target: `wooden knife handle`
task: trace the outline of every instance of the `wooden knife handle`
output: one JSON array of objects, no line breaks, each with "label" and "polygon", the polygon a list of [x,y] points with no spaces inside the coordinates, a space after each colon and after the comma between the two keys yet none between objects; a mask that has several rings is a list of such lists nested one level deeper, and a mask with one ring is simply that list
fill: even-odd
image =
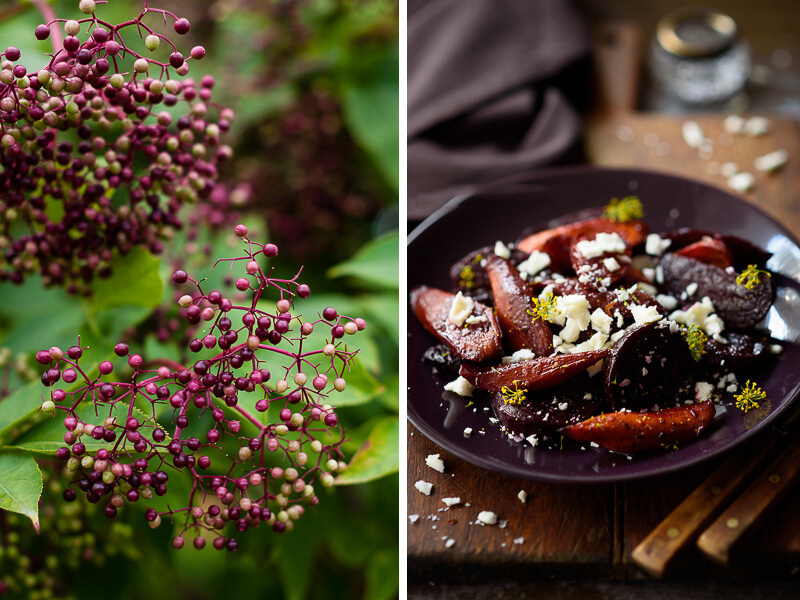
[{"label": "wooden knife handle", "polygon": [[796,439],[747,489],[731,506],[726,509],[698,539],[697,546],[711,560],[725,566],[747,538],[754,532],[757,524],[761,522],[778,503],[800,474],[800,439]]},{"label": "wooden knife handle", "polygon": [[778,438],[772,439],[755,447],[752,443],[740,448],[732,455],[675,509],[633,550],[631,557],[639,567],[654,577],[663,577],[670,564],[685,548],[695,541],[700,533],[729,501],[737,493],[762,469],[777,444]]}]

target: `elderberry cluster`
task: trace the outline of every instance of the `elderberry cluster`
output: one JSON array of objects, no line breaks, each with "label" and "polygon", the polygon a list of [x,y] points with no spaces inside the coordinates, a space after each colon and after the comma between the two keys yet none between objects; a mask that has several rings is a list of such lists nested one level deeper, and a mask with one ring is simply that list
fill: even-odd
[{"label": "elderberry cluster", "polygon": [[[313,484],[333,485],[335,472],[344,467],[340,450],[344,438],[330,395],[346,390],[345,376],[357,352],[347,348],[344,338],[366,328],[364,319],[341,316],[332,306],[309,320],[294,312],[295,300],[308,298],[311,290],[295,276],[288,279],[276,277],[261,264],[279,254],[276,245],[251,242],[243,225],[236,225],[235,233],[246,245],[242,256],[216,261],[244,267],[229,296],[218,290],[207,291],[183,270],[174,271],[173,282],[195,288],[178,299],[185,319],[191,324],[206,324],[205,335],[191,339],[188,349],[199,357],[192,365],[180,365],[168,360],[149,362],[119,342],[113,352],[126,360],[128,371],[109,360],[99,363],[96,375],[81,363],[85,348],[75,345],[65,352],[56,347],[37,352],[36,359],[49,367],[42,375],[42,383],[50,389],[50,399],[43,403],[43,412],[64,411],[65,443],[56,453],[75,477],[63,494],[70,501],[82,492],[89,502],[105,504],[105,514],[112,519],[124,505],[165,495],[171,478],[182,472],[191,477],[191,490],[186,506],[159,510],[150,506],[144,515],[154,528],[166,517],[181,523],[181,533],[172,541],[175,548],[183,547],[187,536],[198,550],[210,540],[215,548],[236,550],[238,541],[222,531],[229,527],[239,532],[265,524],[279,533],[291,528],[307,507],[319,502]],[[316,328],[324,334],[316,345],[311,336]],[[265,300],[268,290],[278,296],[274,304]],[[126,376],[110,382],[112,374],[121,372]],[[169,431],[160,425],[169,421]]]},{"label": "elderberry cluster", "polygon": [[[0,279],[21,283],[27,274],[40,272],[46,285],[65,285],[69,291],[89,293],[88,283],[96,276],[108,276],[115,250],[124,254],[139,245],[160,254],[164,240],[182,226],[181,207],[227,193],[216,181],[219,162],[231,157],[231,148],[220,143],[220,136],[230,128],[234,112],[212,102],[213,77],[175,79],[188,74],[190,61],[203,59],[206,50],[196,45],[185,57],[167,36],[145,22],[150,15],[171,25],[175,33],[182,36],[190,30],[190,22],[166,10],[151,7],[146,0],[139,16],[115,25],[98,17],[94,0],[81,0],[79,7],[87,16],[78,20],[54,19],[35,28],[38,40],[52,39],[54,51],[46,65],[35,72],[28,72],[16,47],[8,47],[0,55]],[[138,34],[143,47],[133,47],[129,33]],[[166,59],[156,60],[160,48]]]}]

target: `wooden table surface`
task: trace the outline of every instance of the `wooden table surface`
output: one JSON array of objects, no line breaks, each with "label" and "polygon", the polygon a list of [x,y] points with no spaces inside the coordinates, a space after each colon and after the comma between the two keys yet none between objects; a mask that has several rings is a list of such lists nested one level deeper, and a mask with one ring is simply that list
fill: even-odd
[{"label": "wooden table surface", "polygon": [[[715,460],[674,474],[623,484],[592,486],[561,486],[514,479],[478,468],[443,451],[408,424],[408,515],[418,515],[418,520],[407,524],[409,583],[452,582],[542,581],[546,578],[632,580],[647,578],[630,559],[632,549],[723,460]],[[590,163],[611,166],[633,166],[678,174],[726,188],[726,179],[719,172],[721,164],[733,161],[756,176],[755,188],[741,196],[757,205],[800,236],[800,132],[795,121],[771,117],[770,133],[754,138],[725,134],[722,123],[725,115],[665,116],[613,109],[586,119],[586,150]],[[795,487],[750,543],[733,569],[714,566],[692,548],[681,558],[670,576],[674,581],[696,576],[698,572],[725,580],[768,576],[796,582],[800,567],[800,487]],[[753,170],[753,158],[781,148],[789,151],[789,162],[777,173],[763,174]],[[682,122],[696,119],[713,147],[702,154],[686,145],[681,134]],[[496,512],[501,526],[482,526],[475,523],[482,510]],[[425,464],[425,456],[438,453],[445,463],[445,473],[438,473]],[[432,495],[426,497],[413,487],[420,478],[434,484]],[[441,498],[460,497],[463,503],[446,510]],[[526,503],[517,498],[521,489],[527,493]],[[786,435],[772,430],[764,435]]]}]

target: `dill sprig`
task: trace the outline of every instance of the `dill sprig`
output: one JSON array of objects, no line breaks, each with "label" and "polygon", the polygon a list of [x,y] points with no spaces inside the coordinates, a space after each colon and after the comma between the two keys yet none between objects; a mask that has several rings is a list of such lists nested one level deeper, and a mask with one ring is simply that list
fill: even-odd
[{"label": "dill sprig", "polygon": [[475,273],[473,269],[470,265],[466,265],[461,268],[459,279],[459,286],[467,289],[471,289],[474,285]]},{"label": "dill sprig", "polygon": [[603,213],[603,217],[609,220],[622,223],[633,220],[640,219],[644,216],[642,203],[637,196],[628,196],[621,199],[616,198],[612,198],[609,204],[605,206]]},{"label": "dill sprig", "polygon": [[704,331],[695,324],[692,324],[681,332],[690,350],[691,355],[695,362],[698,362],[706,350],[705,345],[708,339]]},{"label": "dill sprig", "polygon": [[748,380],[744,387],[742,389],[741,393],[735,396],[736,403],[736,407],[746,413],[751,410],[759,408],[759,401],[762,401],[766,399],[766,393],[755,383]]},{"label": "dill sprig", "polygon": [[559,313],[556,299],[551,292],[547,292],[542,298],[531,297],[532,309],[526,312],[532,316],[533,323],[540,318],[546,321],[553,321],[558,317]]},{"label": "dill sprig", "polygon": [[739,285],[744,285],[745,289],[752,290],[756,285],[760,284],[760,275],[763,274],[771,278],[771,274],[767,271],[758,269],[756,264],[751,264],[741,273],[737,277],[735,282]]},{"label": "dill sprig", "polygon": [[501,389],[501,394],[505,404],[513,404],[517,405],[526,400],[526,389],[518,387],[518,380],[512,381],[513,389],[509,386],[503,386]]}]

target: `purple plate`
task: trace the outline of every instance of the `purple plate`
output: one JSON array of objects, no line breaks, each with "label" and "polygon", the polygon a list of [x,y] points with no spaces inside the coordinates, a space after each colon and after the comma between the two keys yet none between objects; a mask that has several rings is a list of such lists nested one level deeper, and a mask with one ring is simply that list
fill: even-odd
[{"label": "purple plate", "polygon": [[[766,321],[775,336],[787,341],[785,349],[766,370],[737,373],[741,382],[749,378],[758,382],[770,400],[746,415],[731,405],[708,434],[674,451],[631,457],[597,448],[549,450],[510,440],[488,418],[493,417],[487,395],[476,396],[472,407],[463,398],[442,390],[448,380],[434,375],[421,359],[423,352],[435,342],[408,309],[408,419],[426,436],[447,451],[475,465],[510,476],[557,483],[603,483],[623,481],[675,471],[722,454],[776,421],[800,391],[800,372],[796,369],[800,354],[800,246],[790,232],[750,203],[709,185],[669,175],[645,171],[575,167],[522,175],[454,199],[426,220],[408,236],[408,287],[424,284],[450,290],[449,267],[468,252],[498,240],[515,241],[522,230],[583,209],[603,206],[613,197],[637,194],[643,202],[646,223],[656,232],[685,226],[741,236],[774,253],[767,266],[777,274],[778,295]],[[463,435],[467,426],[474,430],[470,438]]]}]

